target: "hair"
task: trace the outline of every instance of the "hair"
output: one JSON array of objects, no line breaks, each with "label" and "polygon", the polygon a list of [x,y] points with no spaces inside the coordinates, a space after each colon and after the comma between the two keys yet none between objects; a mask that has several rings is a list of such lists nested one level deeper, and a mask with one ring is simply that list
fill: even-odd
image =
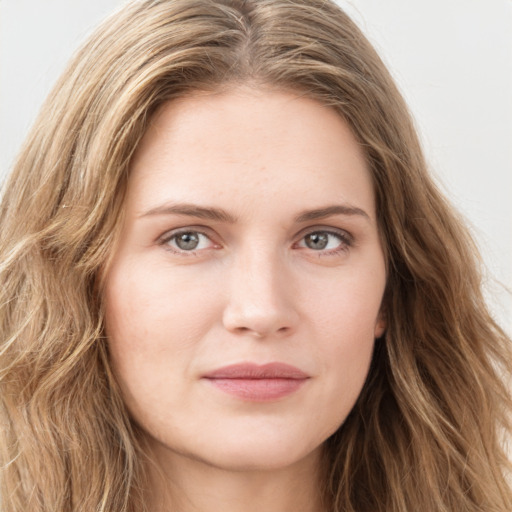
[{"label": "hair", "polygon": [[131,159],[155,110],[163,103],[195,91],[216,91],[238,84],[297,91],[336,110],[346,120],[363,149],[373,178],[379,226],[388,265],[388,279],[383,304],[388,330],[376,343],[369,375],[355,407],[338,431],[325,442],[325,508],[336,512],[473,511],[510,512],[512,503],[505,438],[510,432],[511,397],[507,385],[511,355],[510,340],[489,315],[483,296],[479,255],[465,227],[430,178],[410,115],[386,68],[362,33],[343,11],[327,0],[145,0],[130,3],[101,25],[73,59],[46,102],[5,185],[0,213],[0,490],[2,512],[126,511],[144,510],[140,497],[144,483],[144,452],[137,430],[127,413],[110,366],[104,331],[101,276],[117,239]]}]

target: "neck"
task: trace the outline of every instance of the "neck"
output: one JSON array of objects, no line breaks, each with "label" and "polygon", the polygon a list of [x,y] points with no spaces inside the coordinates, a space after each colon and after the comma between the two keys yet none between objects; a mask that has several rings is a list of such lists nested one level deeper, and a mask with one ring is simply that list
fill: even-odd
[{"label": "neck", "polygon": [[190,458],[160,447],[156,450],[152,450],[152,459],[155,463],[148,471],[149,487],[145,502],[149,504],[148,510],[155,512],[217,512],[280,512],[323,512],[320,488],[320,465],[321,451],[317,450],[304,459],[284,468],[231,469],[218,467],[205,461]]}]

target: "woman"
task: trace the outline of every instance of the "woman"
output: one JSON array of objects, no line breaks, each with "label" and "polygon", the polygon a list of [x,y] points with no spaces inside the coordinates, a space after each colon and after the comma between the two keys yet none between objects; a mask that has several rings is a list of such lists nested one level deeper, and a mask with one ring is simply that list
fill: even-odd
[{"label": "woman", "polygon": [[354,511],[511,510],[512,494],[506,480],[509,469],[502,438],[509,430],[510,397],[504,379],[509,373],[510,341],[492,320],[483,301],[475,247],[459,219],[430,180],[407,109],[380,59],[353,23],[336,6],[323,0],[163,0],[134,2],[102,26],[78,54],[48,100],[5,188],[1,213],[2,295],[2,506],[4,511],[135,510],[255,510]]}]

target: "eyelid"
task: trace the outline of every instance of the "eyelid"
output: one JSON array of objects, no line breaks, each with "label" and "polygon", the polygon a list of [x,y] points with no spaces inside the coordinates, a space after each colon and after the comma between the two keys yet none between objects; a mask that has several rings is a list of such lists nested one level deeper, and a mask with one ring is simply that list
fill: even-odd
[{"label": "eyelid", "polygon": [[309,234],[317,232],[323,232],[328,233],[339,236],[343,238],[347,239],[347,241],[354,241],[354,236],[350,232],[345,229],[337,227],[324,225],[316,225],[314,226],[310,226],[304,229],[299,233],[298,237],[300,238],[304,237]]},{"label": "eyelid", "polygon": [[[212,235],[210,228],[206,226],[194,225],[186,225],[178,228],[171,229],[165,232],[156,239],[157,243],[171,252],[182,255],[196,255],[200,252],[206,251],[213,248],[220,248],[222,244],[215,241],[215,235]],[[314,226],[310,226],[302,230],[297,236],[296,241],[293,245],[295,247],[307,236],[314,233],[327,233],[340,239],[340,247],[333,249],[314,250],[304,246],[299,247],[302,249],[307,249],[319,255],[334,255],[347,250],[354,244],[354,237],[351,233],[344,229],[331,226],[318,225]],[[205,237],[210,241],[211,245],[210,247],[199,249],[189,251],[171,247],[169,243],[172,239],[183,233],[196,233]]]},{"label": "eyelid", "polygon": [[354,236],[349,232],[344,229],[328,226],[311,226],[302,231],[299,235],[297,243],[303,241],[306,236],[315,233],[326,233],[339,238],[341,243],[341,246],[335,249],[314,251],[313,249],[309,249],[319,255],[339,254],[337,253],[344,251],[354,245]]},{"label": "eyelid", "polygon": [[[162,246],[166,246],[166,249],[174,253],[187,256],[188,255],[194,255],[200,252],[219,246],[219,244],[214,241],[209,229],[204,226],[184,226],[179,228],[175,228],[167,231],[157,238],[157,243]],[[172,247],[168,244],[173,238],[184,233],[196,233],[205,237],[210,241],[212,246],[207,248],[193,250],[187,251]]]}]

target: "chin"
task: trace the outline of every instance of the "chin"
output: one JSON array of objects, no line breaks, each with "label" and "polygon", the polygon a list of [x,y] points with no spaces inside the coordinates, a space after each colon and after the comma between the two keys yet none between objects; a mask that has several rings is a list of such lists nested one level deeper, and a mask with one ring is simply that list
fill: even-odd
[{"label": "chin", "polygon": [[210,454],[202,453],[197,459],[208,465],[228,471],[241,472],[255,472],[274,471],[291,467],[297,463],[302,462],[308,458],[316,460],[320,455],[321,451],[321,447],[316,447],[313,451],[305,450],[290,450],[287,445],[285,450],[280,446],[261,446],[261,444],[255,444],[254,446],[232,447],[224,446],[222,451],[212,450]]},{"label": "chin", "polygon": [[240,432],[232,431],[229,436],[198,436],[178,446],[174,443],[167,443],[163,440],[157,442],[165,451],[167,455],[172,454],[182,460],[183,458],[228,471],[242,472],[247,471],[260,471],[284,469],[308,458],[315,461],[320,457],[323,441],[318,442],[312,441],[305,443],[303,438],[287,434],[286,432],[271,432],[266,435],[259,431],[247,432]]}]

